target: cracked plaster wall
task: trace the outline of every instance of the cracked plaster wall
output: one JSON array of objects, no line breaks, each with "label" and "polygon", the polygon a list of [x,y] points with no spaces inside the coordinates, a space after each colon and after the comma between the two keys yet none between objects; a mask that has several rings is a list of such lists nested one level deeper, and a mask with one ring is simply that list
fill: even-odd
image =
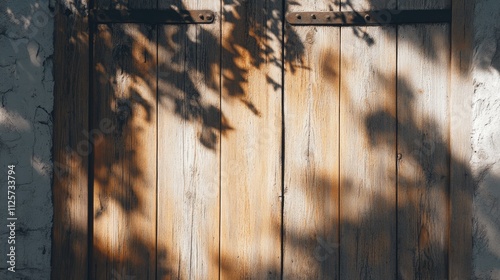
[{"label": "cracked plaster wall", "polygon": [[500,20],[500,0],[476,0],[474,27],[474,50],[473,79],[475,88],[473,98],[473,131],[471,139],[473,152],[471,164],[475,180],[474,184],[475,188],[473,207],[474,214],[473,259],[474,275],[476,279],[500,279]]},{"label": "cracked plaster wall", "polygon": [[[53,17],[48,0],[28,1],[0,0],[0,253],[0,279],[49,279],[50,274],[51,233],[53,216],[51,186],[52,166],[51,162],[52,134],[53,83],[52,68],[53,40]],[[15,165],[16,197],[16,256],[15,273],[7,271],[8,230],[6,226],[7,210],[7,165]]]}]

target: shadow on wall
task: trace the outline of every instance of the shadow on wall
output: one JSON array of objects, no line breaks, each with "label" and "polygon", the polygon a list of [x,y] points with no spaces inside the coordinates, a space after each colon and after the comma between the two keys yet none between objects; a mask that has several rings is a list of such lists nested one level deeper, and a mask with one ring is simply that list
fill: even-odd
[{"label": "shadow on wall", "polygon": [[473,265],[476,279],[500,279],[500,250],[498,246],[500,238],[500,209],[499,205],[500,195],[500,144],[500,140],[498,115],[500,111],[500,98],[498,94],[500,90],[500,24],[497,19],[500,15],[500,2],[492,0],[475,1],[474,36],[474,46],[473,75],[474,85],[473,110],[473,124],[472,143],[473,153],[471,163],[475,176],[474,181],[475,193],[474,191],[473,224],[474,235],[473,244]]},{"label": "shadow on wall", "polygon": [[[6,210],[15,202],[15,231],[10,230],[5,226],[0,229],[0,236],[5,242],[1,249],[4,260],[0,266],[0,278],[7,279],[13,275],[8,269],[14,269],[18,278],[30,278],[32,271],[50,274],[50,249],[51,239],[50,232],[52,224],[51,172],[52,94],[53,87],[52,64],[53,44],[52,46],[53,15],[44,2],[38,3],[27,1],[0,1],[0,166],[4,175],[0,177],[0,184],[6,188],[0,194],[0,207],[5,210],[0,213],[0,219],[6,221],[11,214]],[[4,254],[11,254],[10,245],[15,245],[15,254],[16,262],[7,262],[11,257]],[[16,239],[7,239],[14,232]]]},{"label": "shadow on wall", "polygon": [[498,214],[499,210],[499,199],[500,195],[498,189],[500,182],[500,178],[498,168],[493,164],[488,164],[486,168],[483,168],[479,174],[475,179],[473,230],[473,255],[475,279],[496,279],[500,274],[500,267],[499,263],[500,257],[500,252],[496,246],[499,237],[500,227],[500,219]]},{"label": "shadow on wall", "polygon": [[[54,180],[60,197],[67,197],[66,205],[56,206],[54,246],[71,249],[66,254],[66,259],[52,261],[68,267],[74,266],[65,262],[85,263],[86,244],[63,244],[69,240],[87,239],[87,220],[78,220],[78,213],[67,213],[68,205],[83,213],[87,211],[87,202],[79,195],[84,191],[70,188],[74,185],[86,186],[87,157],[92,145],[96,150],[92,174],[95,186],[93,219],[97,221],[105,216],[108,222],[113,218],[126,225],[110,224],[103,233],[98,227],[94,239],[94,258],[100,263],[106,263],[125,269],[106,271],[108,277],[124,277],[133,271],[157,273],[158,277],[169,276],[178,264],[164,261],[171,253],[168,247],[155,247],[154,238],[137,233],[133,228],[142,228],[154,219],[155,215],[147,206],[156,194],[150,188],[156,184],[145,156],[156,144],[149,136],[155,137],[159,107],[169,108],[167,114],[195,132],[196,140],[212,153],[218,152],[220,138],[229,133],[238,133],[239,128],[232,125],[220,109],[219,98],[241,102],[257,117],[263,113],[250,100],[244,91],[248,69],[271,63],[281,67],[282,59],[268,44],[268,34],[280,38],[282,30],[277,20],[268,24],[247,16],[247,24],[244,29],[233,28],[221,47],[218,33],[204,27],[180,26],[155,27],[143,25],[100,25],[95,34],[94,84],[95,88],[91,131],[82,133],[66,147],[56,146]],[[396,178],[387,175],[399,189],[399,195],[407,194],[407,200],[400,200],[396,211],[392,200],[385,197],[374,197],[369,203],[369,207],[377,207],[377,213],[401,217],[408,213],[421,213],[419,224],[440,220],[424,210],[426,201],[418,199],[434,185],[442,186],[449,182],[446,166],[454,156],[448,152],[447,135],[440,122],[431,117],[423,118],[411,109],[419,92],[413,83],[403,79],[399,80],[398,105],[408,109],[403,116],[382,110],[366,116],[364,122],[371,152],[382,148],[392,141],[394,131],[377,124],[393,123],[398,127],[398,148],[410,152],[401,160],[408,162],[419,175],[402,173]],[[443,269],[443,263],[435,263],[436,259],[446,260],[447,252],[441,237],[420,229],[415,229],[408,225],[408,231],[418,231],[420,235],[419,244],[399,244],[411,248],[419,246],[408,259],[412,266],[418,267],[423,278],[437,269]],[[295,45],[284,55],[288,71],[294,72],[298,67],[307,69],[302,63],[305,53],[303,44],[292,28],[287,28],[285,41]],[[338,189],[338,182],[342,182],[343,191],[347,196],[357,191],[352,178],[337,178],[337,182],[319,176],[315,180],[301,183],[305,194],[311,187]],[[319,242],[313,234],[305,235],[288,230],[286,240],[291,246],[309,255]],[[77,2],[69,6],[57,6],[62,26],[86,14],[85,4]],[[224,0],[225,5],[233,4],[234,9],[223,11],[224,21],[239,21],[248,9],[252,9],[253,1],[232,2]],[[85,38],[89,35],[84,32],[70,34],[65,43],[74,56],[86,57]],[[339,245],[333,244],[313,265],[319,267],[324,278],[332,274],[330,263]],[[200,68],[199,60],[190,56],[207,46],[221,50],[225,62],[222,70],[218,55],[205,54]],[[442,38],[432,36],[429,50],[424,50],[429,61],[437,61]],[[376,46],[379,42],[362,28],[351,28],[352,32],[368,47]],[[74,221],[80,229],[69,233],[72,237],[59,236],[60,221]],[[354,232],[364,224],[364,220],[341,220],[343,230]],[[499,71],[498,47],[489,66]],[[305,195],[308,205],[315,205],[323,198]],[[386,232],[373,232],[374,242],[386,239]],[[268,266],[265,271],[280,276],[281,267]],[[276,88],[282,88],[281,82],[268,77],[266,82]],[[487,183],[493,186],[500,186],[500,178],[492,176]],[[229,263],[220,263],[220,271],[236,269]],[[383,223],[387,216],[371,218],[370,223]],[[421,46],[415,37],[404,37],[410,44]],[[334,236],[336,229],[332,227],[331,231],[325,233],[325,240],[330,244],[329,236]],[[354,8],[353,4],[349,0],[341,5],[342,9]],[[379,72],[378,79],[386,82],[392,80]],[[55,99],[64,98],[65,92],[55,91]],[[477,227],[477,235],[486,234],[487,228]],[[122,245],[112,243],[126,241],[123,251],[114,250]],[[276,231],[281,233],[281,221],[276,221]],[[262,12],[282,16],[279,10]],[[7,108],[10,115],[15,115],[17,108]],[[113,236],[117,239],[106,239],[98,234]],[[234,35],[248,31],[247,37]],[[374,262],[371,266],[382,266],[387,264]],[[221,90],[230,94],[219,97]],[[64,29],[55,34],[69,34]],[[224,78],[224,84],[219,84],[221,74]],[[115,2],[111,1],[108,8],[114,8]],[[73,114],[85,113],[86,108]],[[439,197],[446,198],[446,190]],[[210,261],[218,262],[219,258],[215,257]],[[186,9],[182,3],[177,8]],[[332,9],[339,5],[332,2]],[[64,122],[76,121],[75,117]],[[297,1],[288,5],[300,5]],[[475,180],[482,181],[480,174]],[[0,122],[1,127],[9,125]]]},{"label": "shadow on wall", "polygon": [[481,1],[476,1],[475,14],[477,15],[474,20],[474,33],[475,37],[474,46],[474,67],[478,70],[482,70],[486,71],[495,70],[495,73],[500,73],[500,27],[495,20],[498,17],[500,5],[497,1],[487,0],[483,0]]}]

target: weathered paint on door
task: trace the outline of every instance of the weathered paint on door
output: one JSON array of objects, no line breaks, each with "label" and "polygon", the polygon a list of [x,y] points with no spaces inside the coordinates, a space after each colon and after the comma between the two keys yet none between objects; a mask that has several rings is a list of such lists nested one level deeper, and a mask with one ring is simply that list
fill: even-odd
[{"label": "weathered paint on door", "polygon": [[[70,176],[55,181],[55,190],[67,184],[85,188],[88,177],[90,193],[79,190],[76,198],[69,190],[56,198],[56,206],[69,209],[74,214],[55,219],[55,239],[67,232],[82,236],[86,246],[74,247],[71,234],[61,243],[55,241],[55,258],[68,259],[68,265],[56,265],[52,276],[71,275],[73,279],[445,279],[457,274],[448,270],[459,265],[453,248],[467,243],[449,232],[456,224],[454,200],[468,201],[454,193],[452,166],[467,173],[466,164],[459,168],[463,155],[454,155],[449,148],[459,145],[452,141],[454,86],[454,58],[450,24],[355,27],[292,26],[283,22],[285,13],[299,11],[359,11],[379,9],[444,9],[457,4],[449,0],[431,1],[373,1],[351,0],[336,4],[331,1],[222,1],[97,1],[91,4],[100,9],[165,9],[173,6],[182,9],[207,9],[216,12],[214,23],[199,25],[167,25],[136,23],[117,23],[92,26],[88,50],[90,54],[90,84],[89,113],[79,117],[78,129],[88,127],[92,151],[90,158],[71,163]],[[62,158],[64,143],[77,149],[80,142],[64,135],[56,142],[56,154]],[[69,52],[58,59],[83,60]],[[88,216],[73,211],[89,204]],[[70,79],[69,87],[74,88],[82,79]],[[78,268],[71,266],[72,261],[87,265]],[[55,130],[71,129],[71,124],[65,124]],[[461,265],[464,275],[470,272],[466,265]]]}]

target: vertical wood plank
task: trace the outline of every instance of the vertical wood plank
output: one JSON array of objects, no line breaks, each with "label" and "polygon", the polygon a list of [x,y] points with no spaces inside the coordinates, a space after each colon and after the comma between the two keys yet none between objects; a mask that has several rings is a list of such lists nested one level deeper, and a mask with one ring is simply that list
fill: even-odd
[{"label": "vertical wood plank", "polygon": [[[450,59],[449,24],[422,25],[398,27],[398,152],[401,156],[398,165],[398,277],[402,279],[447,279],[448,257],[448,231],[449,221],[448,217],[449,159],[449,83]],[[438,9],[449,8],[449,1],[415,1],[399,0],[398,9]]]},{"label": "vertical wood plank", "polygon": [[[390,26],[380,27],[341,28],[341,50],[340,141],[340,274],[341,279],[394,279],[396,274],[396,184],[395,180],[396,154],[396,125],[394,116],[396,115],[396,55],[395,28]],[[365,9],[370,7],[361,1],[352,1],[352,6],[345,9]]]},{"label": "vertical wood plank", "polygon": [[[295,27],[287,26],[285,74],[284,107],[285,112],[284,201],[284,256],[283,271],[284,279],[339,279],[339,246],[338,242],[339,210],[339,100],[340,56],[340,28],[333,27],[307,26]],[[327,11],[337,7],[332,7],[331,1],[298,1],[299,5],[288,5],[288,12],[301,11]]]},{"label": "vertical wood plank", "polygon": [[220,101],[220,28],[220,1],[206,1],[189,0],[185,1],[162,1],[158,8],[163,9],[175,5],[181,9],[208,9],[217,13],[214,24],[205,25],[192,25],[160,26],[159,33],[158,56],[159,60],[158,71],[159,85],[158,108],[158,237],[157,275],[159,279],[218,279],[219,271],[219,239],[220,135],[221,122]]},{"label": "vertical wood plank", "polygon": [[474,92],[472,79],[470,74],[472,57],[473,25],[474,5],[476,1],[458,0],[452,0],[452,10],[451,39],[451,80],[450,103],[451,116],[450,123],[450,149],[451,153],[450,174],[450,213],[451,219],[450,232],[449,279],[468,279],[472,277],[472,210],[473,192],[472,175],[469,162],[471,157],[470,137],[472,129],[472,96]]},{"label": "vertical wood plank", "polygon": [[89,57],[88,28],[87,18],[79,14],[69,15],[64,14],[65,7],[58,5],[55,13],[54,52],[54,121],[53,142],[54,164],[53,192],[54,212],[52,243],[52,279],[87,279],[88,275],[88,177],[88,150],[82,147],[88,140],[83,133],[88,130]]},{"label": "vertical wood plank", "polygon": [[95,147],[94,163],[94,250],[93,279],[121,279],[125,277],[139,277],[143,279],[155,279],[156,266],[155,254],[156,250],[156,96],[156,27],[134,24],[113,24],[111,25],[99,25],[95,37],[94,60],[94,110],[92,135]]},{"label": "vertical wood plank", "polygon": [[281,156],[281,31],[282,1],[272,0],[270,1],[224,1],[222,32],[222,59],[223,63],[222,76],[222,111],[232,129],[227,132],[221,140],[221,279],[280,279],[281,275]]},{"label": "vertical wood plank", "polygon": [[447,279],[448,235],[448,206],[449,160],[448,146],[449,142],[449,104],[449,27],[445,25],[420,25],[418,26],[399,26],[398,33],[398,150],[401,155],[398,166],[398,277],[402,279]]}]

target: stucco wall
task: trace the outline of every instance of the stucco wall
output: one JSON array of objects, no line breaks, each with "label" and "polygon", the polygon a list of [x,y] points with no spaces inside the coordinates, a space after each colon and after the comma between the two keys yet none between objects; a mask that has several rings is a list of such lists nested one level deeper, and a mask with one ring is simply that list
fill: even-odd
[{"label": "stucco wall", "polygon": [[[0,279],[49,279],[50,273],[51,232],[52,222],[51,167],[53,87],[52,65],[53,43],[53,17],[47,0],[33,1],[1,0],[0,5],[0,159]],[[16,227],[15,244],[7,244],[9,233],[7,217],[7,177],[8,165],[15,165],[15,207]],[[10,252],[10,246],[15,246],[15,274],[5,269],[9,266],[6,254]]]},{"label": "stucco wall", "polygon": [[474,62],[473,75],[475,89],[473,99],[473,127],[472,142],[473,154],[471,162],[475,177],[474,216],[474,242],[473,261],[475,277],[479,279],[500,279],[500,20],[500,0],[476,0],[474,32]]}]

